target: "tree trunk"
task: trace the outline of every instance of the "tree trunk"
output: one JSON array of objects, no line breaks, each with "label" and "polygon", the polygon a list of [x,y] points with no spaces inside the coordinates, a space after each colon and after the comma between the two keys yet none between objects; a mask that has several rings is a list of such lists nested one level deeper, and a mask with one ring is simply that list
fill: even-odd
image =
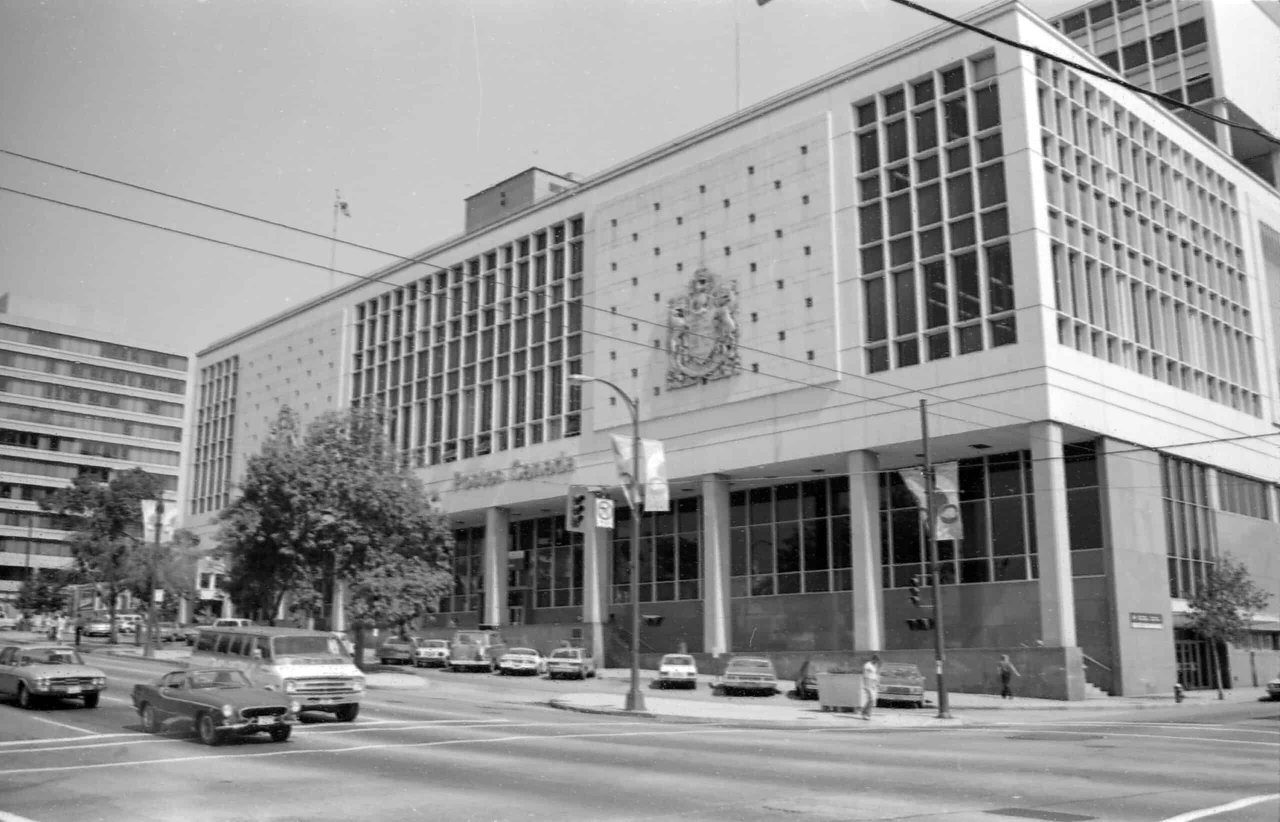
[{"label": "tree trunk", "polygon": [[358,624],[354,627],[355,635],[355,656],[354,663],[363,673],[365,670],[365,664],[364,660],[365,652],[365,630],[362,624]]},{"label": "tree trunk", "polygon": [[1212,654],[1212,658],[1215,686],[1217,690],[1218,700],[1224,700],[1224,693],[1222,684],[1221,659],[1220,647],[1219,643],[1215,642],[1211,644]]}]

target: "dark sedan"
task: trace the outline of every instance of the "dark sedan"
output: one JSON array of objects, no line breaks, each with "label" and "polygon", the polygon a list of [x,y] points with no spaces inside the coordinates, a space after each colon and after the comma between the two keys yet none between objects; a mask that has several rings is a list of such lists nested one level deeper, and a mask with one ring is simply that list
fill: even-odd
[{"label": "dark sedan", "polygon": [[297,720],[299,705],[283,694],[253,686],[241,671],[214,667],[169,672],[153,683],[135,685],[131,699],[147,733],[158,733],[177,724],[192,724],[202,743],[216,746],[231,737],[268,733],[274,742],[283,742],[290,738],[292,726]]}]

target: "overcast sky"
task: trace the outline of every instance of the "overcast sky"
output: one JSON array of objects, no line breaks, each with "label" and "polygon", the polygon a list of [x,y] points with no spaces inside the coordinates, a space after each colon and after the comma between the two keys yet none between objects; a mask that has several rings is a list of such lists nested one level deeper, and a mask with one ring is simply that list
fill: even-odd
[{"label": "overcast sky", "polygon": [[[0,161],[0,290],[46,300],[96,305],[119,317],[128,334],[184,354],[328,290],[335,188],[340,189],[352,216],[340,220],[339,238],[406,256],[462,231],[464,198],[530,166],[588,176],[696,128],[751,104],[936,26],[934,19],[884,0],[691,0],[0,0],[0,149],[323,234],[309,237],[2,153]],[[368,273],[391,259],[338,246],[336,268]],[[308,262],[291,262],[85,211],[91,209]],[[976,0],[923,0],[929,6],[957,16],[985,4]],[[1046,16],[1080,5],[1072,0],[1029,0],[1028,7]]]}]

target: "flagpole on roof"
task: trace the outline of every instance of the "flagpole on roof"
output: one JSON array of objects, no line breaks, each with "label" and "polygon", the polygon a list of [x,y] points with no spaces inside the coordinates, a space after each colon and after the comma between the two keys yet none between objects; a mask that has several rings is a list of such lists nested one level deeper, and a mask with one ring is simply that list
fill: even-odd
[{"label": "flagpole on roof", "polygon": [[336,267],[336,256],[338,221],[338,217],[340,213],[350,218],[348,203],[342,197],[340,190],[335,189],[335,198],[333,208],[333,219],[331,239],[331,257],[329,269],[329,290],[332,291],[334,287],[334,278]]}]

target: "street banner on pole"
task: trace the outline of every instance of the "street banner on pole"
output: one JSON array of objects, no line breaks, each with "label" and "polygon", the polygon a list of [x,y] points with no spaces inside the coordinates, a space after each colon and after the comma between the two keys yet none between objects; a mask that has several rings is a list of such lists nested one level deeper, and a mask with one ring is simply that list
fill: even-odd
[{"label": "street banner on pole", "polygon": [[[963,537],[963,531],[958,498],[958,462],[939,463],[933,466],[933,497],[935,522],[934,531],[936,539],[960,541]],[[926,485],[921,467],[901,469],[899,473],[903,481],[912,493],[923,513],[927,506]]]},{"label": "street banner on pole", "polygon": [[632,499],[633,482],[632,473],[633,462],[632,458],[633,448],[632,438],[615,435],[611,435],[614,456],[622,491],[629,507],[634,510],[636,506],[636,501]]},{"label": "street banner on pole", "polygon": [[[160,542],[169,542],[173,540],[177,524],[178,510],[177,504],[173,502],[166,503],[160,513]],[[157,524],[157,500],[140,500],[144,530],[144,538],[149,541],[155,539]]]},{"label": "street banner on pole", "polygon": [[642,439],[642,474],[644,482],[644,510],[651,512],[666,512],[670,510],[669,489],[666,473],[665,453],[663,443],[658,440]]}]

